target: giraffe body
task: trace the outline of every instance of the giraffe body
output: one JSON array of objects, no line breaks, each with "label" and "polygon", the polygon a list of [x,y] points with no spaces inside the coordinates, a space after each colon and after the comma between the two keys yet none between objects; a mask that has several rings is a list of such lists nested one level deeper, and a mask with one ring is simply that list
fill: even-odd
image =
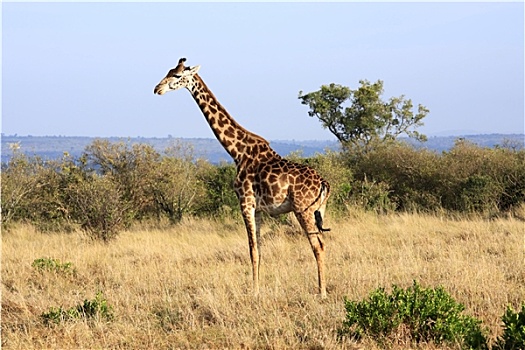
[{"label": "giraffe body", "polygon": [[266,212],[271,215],[278,215],[293,211],[309,240],[316,259],[318,270],[319,293],[322,297],[326,297],[326,287],[324,267],[325,247],[322,233],[327,230],[322,227],[322,220],[330,193],[329,184],[313,169],[307,166],[294,163],[283,158],[272,149],[267,140],[245,129],[235,121],[218,101],[197,73],[200,66],[184,67],[185,59],[180,59],[177,67],[169,71],[165,78],[155,87],[154,92],[161,95],[168,91],[184,88],[188,89],[204,115],[216,137],[235,162],[237,170],[234,188],[239,199],[242,213],[248,236],[252,266],[254,291],[259,292],[260,240],[261,212]]}]

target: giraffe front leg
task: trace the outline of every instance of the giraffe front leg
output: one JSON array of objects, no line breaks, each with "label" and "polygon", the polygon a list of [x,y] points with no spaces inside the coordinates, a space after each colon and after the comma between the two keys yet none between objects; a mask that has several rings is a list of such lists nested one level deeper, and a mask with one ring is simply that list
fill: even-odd
[{"label": "giraffe front leg", "polygon": [[260,220],[260,214],[255,212],[255,204],[248,201],[248,203],[241,203],[242,213],[247,232],[250,252],[250,256],[252,265],[253,283],[253,289],[255,294],[259,294],[259,277],[260,255],[258,233],[259,233],[258,222]]}]

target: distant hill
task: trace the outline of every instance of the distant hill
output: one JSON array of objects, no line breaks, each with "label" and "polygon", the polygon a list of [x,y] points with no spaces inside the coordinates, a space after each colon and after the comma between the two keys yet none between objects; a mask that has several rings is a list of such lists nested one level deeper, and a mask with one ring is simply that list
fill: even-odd
[{"label": "distant hill", "polygon": [[[39,156],[45,159],[54,159],[62,157],[63,153],[67,152],[74,157],[80,156],[86,147],[95,140],[101,138],[91,137],[59,136],[30,136],[2,135],[1,142],[1,158],[2,162],[8,161],[11,155],[10,144],[20,144],[20,150],[26,154]],[[215,138],[187,138],[183,139],[171,138],[129,138],[111,137],[106,139],[112,142],[146,143],[152,145],[157,151],[162,152],[167,148],[179,143],[191,145],[195,157],[206,159],[214,164],[223,161],[231,162],[230,157]],[[406,139],[417,147],[427,148],[439,152],[449,150],[458,138],[463,138],[483,147],[492,147],[509,142],[523,147],[524,141],[524,134],[491,134],[487,135],[441,136],[430,137],[426,143],[416,143],[410,140]],[[288,140],[270,141],[272,147],[280,154],[285,155],[296,152],[305,157],[313,156],[317,153],[325,153],[327,149],[338,150],[340,145],[337,141],[325,140],[300,141]]]},{"label": "distant hill", "polygon": [[440,152],[450,150],[458,139],[462,139],[467,140],[481,147],[485,147],[492,148],[496,146],[502,146],[508,143],[524,149],[525,134],[478,134],[476,135],[443,136],[430,136],[427,141],[423,143],[408,139],[408,142],[417,147],[425,148]]},{"label": "distant hill", "polygon": [[[54,159],[62,157],[64,152],[68,152],[71,156],[76,157],[80,156],[87,146],[97,139],[104,139],[114,143],[121,142],[134,144],[139,143],[149,144],[161,153],[171,146],[179,144],[188,145],[192,147],[193,153],[196,158],[206,159],[213,163],[218,163],[224,161],[230,162],[231,158],[222,147],[216,138],[187,138],[183,139],[173,138],[131,138],[111,137],[107,138],[87,137],[63,136],[24,136],[2,135],[1,144],[1,158],[2,162],[7,162],[13,153],[9,145],[18,143],[21,151],[28,155],[34,155],[42,157],[44,159]],[[298,152],[303,156],[307,157],[319,153],[324,153],[327,148],[334,149],[338,149],[338,143],[335,141],[271,141],[271,146],[279,153],[283,155],[287,155],[293,152]]]}]

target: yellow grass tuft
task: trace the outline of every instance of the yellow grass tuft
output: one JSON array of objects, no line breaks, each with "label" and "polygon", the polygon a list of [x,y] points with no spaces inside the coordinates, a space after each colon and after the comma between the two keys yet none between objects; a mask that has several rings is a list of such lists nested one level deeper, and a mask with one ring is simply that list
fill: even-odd
[{"label": "yellow grass tuft", "polygon": [[[142,229],[123,232],[116,240],[106,244],[93,242],[80,232],[49,234],[36,233],[30,226],[21,226],[2,236],[2,344],[5,349],[78,348],[172,349],[199,348],[316,348],[379,348],[372,339],[365,339],[360,342],[337,339],[337,331],[345,316],[343,297],[359,301],[377,287],[390,287],[393,283],[406,289],[415,279],[424,287],[443,286],[458,301],[466,305],[466,313],[482,320],[492,341],[501,333],[501,316],[509,303],[516,309],[524,301],[525,289],[524,252],[524,223],[518,216],[488,221],[480,218],[453,220],[432,216],[405,214],[385,216],[356,212],[344,220],[330,222],[331,231],[327,236],[328,252],[327,256],[328,300],[322,300],[315,295],[317,288],[315,260],[306,238],[299,234],[290,234],[289,226],[266,225],[263,230],[261,278],[261,294],[255,298],[251,292],[251,276],[247,239],[242,223],[190,219],[169,230]],[[39,315],[54,307],[70,308],[94,297],[98,291],[102,292],[114,312],[114,320],[80,320],[64,322],[54,326],[46,326]],[[71,274],[38,270],[31,266],[34,260],[44,257],[71,262],[77,273]],[[400,341],[399,349],[418,346]],[[426,343],[418,348],[440,348]]]}]

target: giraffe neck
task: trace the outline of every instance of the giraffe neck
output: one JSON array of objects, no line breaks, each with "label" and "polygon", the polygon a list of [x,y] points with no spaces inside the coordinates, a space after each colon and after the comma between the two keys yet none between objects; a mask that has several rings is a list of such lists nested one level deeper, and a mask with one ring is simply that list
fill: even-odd
[{"label": "giraffe neck", "polygon": [[188,89],[196,102],[215,135],[224,148],[237,164],[248,158],[253,158],[256,154],[267,153],[276,154],[270,147],[268,142],[263,138],[245,129],[233,119],[208,88],[200,76],[195,74],[193,78],[193,82]]}]

